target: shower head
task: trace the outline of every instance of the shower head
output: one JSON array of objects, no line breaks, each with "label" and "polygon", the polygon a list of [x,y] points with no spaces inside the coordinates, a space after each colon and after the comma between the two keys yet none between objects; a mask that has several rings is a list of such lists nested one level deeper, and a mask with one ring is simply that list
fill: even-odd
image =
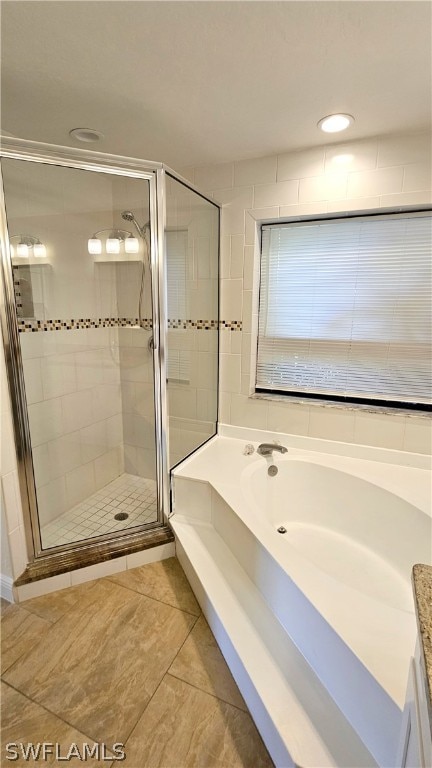
[{"label": "shower head", "polygon": [[[144,287],[144,281],[146,266],[146,260],[150,271],[150,281],[151,279],[151,269],[150,246],[150,231],[149,222],[140,227],[132,211],[126,210],[121,213],[123,220],[133,223],[144,243],[144,257],[142,262],[142,266],[140,290],[138,305],[138,314],[139,322],[138,326],[133,327],[142,328],[142,316],[141,311]],[[151,282],[150,284],[150,291],[151,289]]]},{"label": "shower head", "polygon": [[140,227],[133,213],[133,212],[126,210],[121,213],[122,218],[127,221],[133,223],[141,237],[144,237],[145,230],[147,225]]}]

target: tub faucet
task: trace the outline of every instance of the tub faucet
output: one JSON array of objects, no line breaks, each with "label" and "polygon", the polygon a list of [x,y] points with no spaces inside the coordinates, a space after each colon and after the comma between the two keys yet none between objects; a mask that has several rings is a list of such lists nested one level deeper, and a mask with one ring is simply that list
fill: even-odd
[{"label": "tub faucet", "polygon": [[284,453],[288,452],[288,449],[285,447],[276,443],[272,444],[273,443],[264,443],[259,445],[256,452],[264,457],[272,457],[273,451],[277,451],[283,454]]}]

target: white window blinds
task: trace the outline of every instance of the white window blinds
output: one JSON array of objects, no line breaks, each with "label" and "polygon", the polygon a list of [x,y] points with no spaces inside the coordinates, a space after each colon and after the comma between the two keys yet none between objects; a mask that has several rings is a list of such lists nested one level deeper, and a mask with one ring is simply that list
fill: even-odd
[{"label": "white window blinds", "polygon": [[362,401],[378,400],[400,404],[431,404],[431,215],[426,213],[366,217],[263,226],[256,390],[268,390]]},{"label": "white window blinds", "polygon": [[[187,334],[182,324],[187,318],[186,274],[188,245],[188,230],[171,230],[165,232],[166,244],[167,301],[168,320],[172,322],[172,326],[175,330],[176,335],[182,334],[186,340]],[[182,383],[188,383],[190,378],[190,350],[178,348],[173,349],[169,343],[167,351],[167,376],[170,381],[176,381]]]},{"label": "white window blinds", "polygon": [[173,320],[182,321],[186,320],[186,275],[188,236],[187,230],[168,230],[165,232],[166,248],[167,295],[167,305],[168,319]]}]

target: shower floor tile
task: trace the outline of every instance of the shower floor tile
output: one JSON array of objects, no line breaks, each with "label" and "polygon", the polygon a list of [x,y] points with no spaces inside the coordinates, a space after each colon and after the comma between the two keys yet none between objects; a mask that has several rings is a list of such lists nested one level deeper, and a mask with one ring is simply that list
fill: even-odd
[{"label": "shower floor tile", "polygon": [[[157,508],[156,485],[155,481],[130,474],[124,473],[113,481],[42,528],[42,541],[44,549],[131,528],[156,521],[157,517]],[[129,516],[124,520],[116,520],[114,516],[123,512]]]}]

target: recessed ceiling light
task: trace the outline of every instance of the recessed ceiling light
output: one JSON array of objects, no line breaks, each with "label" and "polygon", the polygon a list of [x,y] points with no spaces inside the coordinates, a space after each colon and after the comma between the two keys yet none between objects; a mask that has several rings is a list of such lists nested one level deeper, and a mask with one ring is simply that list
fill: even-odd
[{"label": "recessed ceiling light", "polygon": [[87,128],[75,128],[70,131],[69,134],[72,138],[85,143],[89,143],[96,142],[104,138],[104,135],[100,132],[93,129]]},{"label": "recessed ceiling light", "polygon": [[333,133],[345,130],[354,123],[354,117],[348,114],[335,114],[324,117],[316,124],[321,130],[327,133]]}]

